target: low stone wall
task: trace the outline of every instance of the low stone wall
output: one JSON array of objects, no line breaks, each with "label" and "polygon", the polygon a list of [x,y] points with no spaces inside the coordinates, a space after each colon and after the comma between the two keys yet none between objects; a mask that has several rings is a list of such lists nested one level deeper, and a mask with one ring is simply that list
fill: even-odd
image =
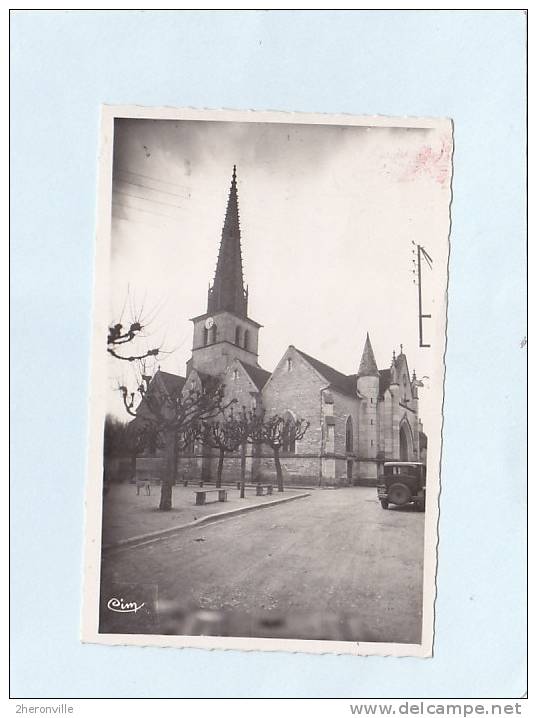
[{"label": "low stone wall", "polygon": [[136,480],[157,479],[161,480],[165,473],[165,460],[160,457],[138,457],[136,460]]},{"label": "low stone wall", "polygon": [[[321,461],[318,456],[295,455],[297,456],[284,456],[280,458],[285,486],[308,487],[325,486],[329,487],[350,486],[376,486],[376,464],[372,462],[362,462],[368,464],[358,475],[354,474],[351,479],[347,479],[346,470],[346,461],[341,459],[324,460],[323,466],[326,471],[327,462],[332,462],[332,470],[329,475],[320,476]],[[218,456],[184,456],[178,458],[177,471],[177,482],[203,480],[209,482],[216,482],[218,466]],[[275,462],[272,456],[257,457],[249,455],[246,459],[246,483],[269,482],[275,484],[277,480]],[[165,475],[165,459],[161,457],[143,457],[136,460],[136,479],[162,479]],[[239,455],[225,456],[222,475],[223,482],[232,484],[240,480],[241,472],[241,460]]]}]

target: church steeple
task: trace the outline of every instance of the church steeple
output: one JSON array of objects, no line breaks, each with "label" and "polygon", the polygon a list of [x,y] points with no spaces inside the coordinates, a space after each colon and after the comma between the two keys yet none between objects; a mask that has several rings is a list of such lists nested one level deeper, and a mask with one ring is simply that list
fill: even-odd
[{"label": "church steeple", "polygon": [[359,377],[364,376],[379,376],[379,373],[368,333],[367,335],[361,360],[357,376]]},{"label": "church steeple", "polygon": [[248,290],[244,288],[241,252],[241,236],[239,220],[236,167],[234,165],[221,239],[217,264],[213,282],[208,289],[207,312],[191,319],[194,325],[192,357],[187,364],[187,372],[193,369],[212,375],[223,376],[235,358],[248,365],[258,367],[258,337],[261,326],[248,316]]},{"label": "church steeple", "polygon": [[226,213],[222,233],[218,259],[213,284],[209,287],[208,296],[207,313],[214,313],[222,310],[231,312],[240,317],[247,317],[248,292],[244,288],[241,251],[241,243],[236,174],[236,166],[234,165]]}]

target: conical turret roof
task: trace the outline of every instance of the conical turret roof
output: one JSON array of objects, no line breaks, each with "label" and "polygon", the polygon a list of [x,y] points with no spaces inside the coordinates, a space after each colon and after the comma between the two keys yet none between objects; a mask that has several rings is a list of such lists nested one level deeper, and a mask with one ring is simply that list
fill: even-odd
[{"label": "conical turret roof", "polygon": [[239,217],[236,170],[234,165],[226,213],[222,233],[218,258],[213,285],[209,288],[207,313],[226,310],[241,316],[247,317],[247,292],[244,288],[241,249],[241,239]]},{"label": "conical turret roof", "polygon": [[361,360],[357,376],[379,376],[379,373],[375,358],[368,333],[367,335]]}]

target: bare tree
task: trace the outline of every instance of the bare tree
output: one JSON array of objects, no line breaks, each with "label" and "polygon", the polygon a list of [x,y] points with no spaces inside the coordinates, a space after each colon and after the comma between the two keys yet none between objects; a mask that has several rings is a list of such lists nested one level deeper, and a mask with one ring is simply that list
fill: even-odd
[{"label": "bare tree", "polygon": [[250,443],[269,446],[273,452],[277,477],[278,491],[284,492],[283,475],[280,459],[281,452],[284,447],[294,445],[296,441],[300,441],[304,436],[310,424],[302,418],[295,419],[274,415],[266,418],[263,412],[258,414],[251,412],[248,435]]},{"label": "bare tree", "polygon": [[224,387],[217,378],[208,377],[198,389],[192,388],[174,393],[159,391],[149,375],[144,375],[136,392],[129,392],[125,386],[120,387],[124,405],[127,413],[136,419],[138,431],[147,436],[156,436],[161,446],[165,447],[165,474],[161,482],[161,496],[159,509],[165,511],[172,509],[172,490],[176,482],[178,453],[201,438],[204,425],[222,414],[233,402],[224,400]]},{"label": "bare tree", "polygon": [[235,416],[232,411],[226,416],[222,416],[221,420],[211,421],[204,420],[202,423],[202,429],[199,435],[199,439],[203,445],[219,450],[219,458],[217,470],[216,488],[221,487],[224,459],[226,453],[232,453],[237,451],[247,440],[249,427],[244,415]]},{"label": "bare tree", "polygon": [[[108,328],[107,343],[107,351],[113,357],[121,361],[134,362],[157,356],[162,353],[168,353],[163,351],[161,346],[148,348],[147,343],[142,348],[142,340],[147,340],[148,335],[147,330],[154,319],[156,310],[149,312],[144,312],[144,302],[142,302],[141,308],[137,311],[128,290],[124,303],[123,309],[118,321],[112,323]],[[127,323],[123,325],[123,315],[128,302],[131,318]]]},{"label": "bare tree", "polygon": [[121,323],[116,323],[109,327],[107,339],[107,350],[109,354],[115,358],[123,361],[132,362],[144,359],[150,357],[157,357],[162,347],[157,347],[149,349],[143,350],[139,353],[123,354],[120,348],[126,345],[131,345],[128,349],[132,349],[132,344],[140,337],[144,327],[138,322],[132,322],[128,328],[124,327]]}]

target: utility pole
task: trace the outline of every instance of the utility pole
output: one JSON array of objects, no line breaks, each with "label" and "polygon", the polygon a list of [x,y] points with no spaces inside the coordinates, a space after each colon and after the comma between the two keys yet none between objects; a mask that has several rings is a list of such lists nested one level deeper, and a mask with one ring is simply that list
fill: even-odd
[{"label": "utility pole", "polygon": [[432,259],[423,246],[417,244],[412,240],[412,244],[416,247],[417,255],[417,274],[418,296],[419,333],[419,348],[430,348],[431,345],[423,343],[423,319],[427,319],[431,318],[431,314],[423,314],[422,305],[422,273],[421,262],[423,257],[432,270]]}]

